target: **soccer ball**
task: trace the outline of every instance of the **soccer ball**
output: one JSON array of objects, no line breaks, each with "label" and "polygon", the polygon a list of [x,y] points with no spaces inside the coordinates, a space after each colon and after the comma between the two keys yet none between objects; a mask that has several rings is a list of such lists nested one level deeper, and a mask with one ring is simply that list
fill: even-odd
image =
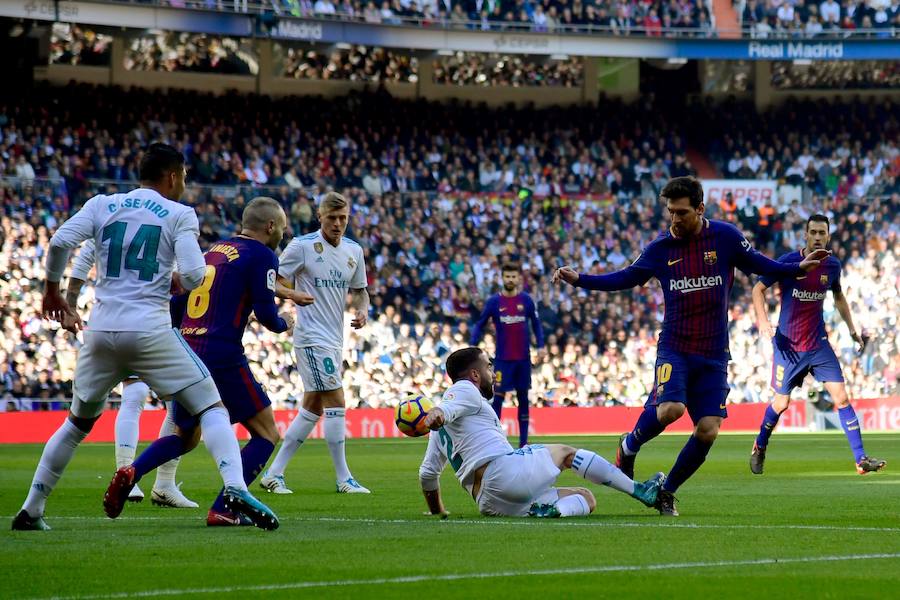
[{"label": "soccer ball", "polygon": [[420,429],[422,421],[433,406],[432,402],[425,396],[418,394],[412,394],[401,401],[396,408],[395,413],[395,422],[399,430],[404,434],[411,437],[418,437],[426,434],[428,430]]}]

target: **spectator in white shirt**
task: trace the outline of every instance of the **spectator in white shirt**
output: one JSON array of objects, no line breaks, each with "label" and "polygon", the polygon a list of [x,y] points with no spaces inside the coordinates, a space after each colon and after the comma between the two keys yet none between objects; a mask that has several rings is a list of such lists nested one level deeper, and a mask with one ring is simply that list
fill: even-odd
[{"label": "spectator in white shirt", "polygon": [[794,8],[792,4],[784,3],[778,8],[776,15],[780,26],[786,28],[790,27],[794,19]]},{"label": "spectator in white shirt", "polygon": [[35,180],[35,172],[31,164],[26,160],[24,155],[19,155],[15,170],[16,170],[16,177],[27,180]]},{"label": "spectator in white shirt", "polygon": [[762,164],[762,159],[756,150],[752,149],[749,155],[746,160],[749,167],[754,173],[758,173]]},{"label": "spectator in white shirt", "polygon": [[836,0],[826,0],[820,4],[820,13],[822,21],[825,25],[836,26],[840,23],[840,6]]},{"label": "spectator in white shirt", "polygon": [[818,22],[818,18],[814,15],[810,15],[807,23],[805,27],[805,32],[808,37],[814,37],[814,36],[822,33],[823,29],[822,24]]},{"label": "spectator in white shirt", "polygon": [[321,14],[332,15],[336,13],[336,9],[333,3],[328,0],[316,0],[314,7],[314,14]]}]

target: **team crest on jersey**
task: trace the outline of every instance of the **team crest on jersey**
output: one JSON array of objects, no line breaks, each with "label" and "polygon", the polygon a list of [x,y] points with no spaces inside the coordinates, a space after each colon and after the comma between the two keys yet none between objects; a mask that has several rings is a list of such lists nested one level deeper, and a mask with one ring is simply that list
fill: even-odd
[{"label": "team crest on jersey", "polygon": [[520,304],[517,305],[517,310],[522,311],[524,310],[524,305]]},{"label": "team crest on jersey", "polygon": [[820,283],[823,285],[827,285],[828,283],[828,276],[826,275],[821,275],[820,278]]},{"label": "team crest on jersey", "polygon": [[705,251],[704,254],[704,262],[708,265],[714,265],[717,261],[717,251]]},{"label": "team crest on jersey", "polygon": [[315,242],[314,245],[314,250],[319,254],[323,253],[324,249],[323,244],[320,242]]},{"label": "team crest on jersey", "polygon": [[350,269],[354,269],[356,265],[356,261],[351,257],[352,258],[348,258],[347,264]]}]

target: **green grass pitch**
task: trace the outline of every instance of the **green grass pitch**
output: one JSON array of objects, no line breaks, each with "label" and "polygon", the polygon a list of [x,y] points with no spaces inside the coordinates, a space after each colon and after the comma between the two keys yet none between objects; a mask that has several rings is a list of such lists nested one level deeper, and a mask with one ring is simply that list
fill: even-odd
[{"label": "green grass pitch", "polygon": [[[143,484],[149,498],[139,505],[129,504],[117,521],[105,519],[100,502],[115,465],[111,444],[86,445],[80,448],[47,506],[51,532],[9,532],[11,519],[22,503],[42,447],[36,445],[0,446],[0,514],[4,520],[0,543],[0,598],[255,597],[590,598],[900,598],[900,477],[894,470],[900,436],[866,434],[867,451],[889,461],[887,472],[857,476],[843,435],[775,435],[770,447],[765,476],[751,476],[747,464],[752,438],[747,435],[722,436],[701,471],[678,492],[681,518],[665,520],[622,494],[594,486],[599,509],[589,518],[565,520],[484,519],[448,470],[441,486],[451,517],[445,521],[422,515],[425,507],[417,482],[417,468],[425,447],[423,439],[348,440],[348,459],[355,476],[374,491],[371,496],[335,494],[331,463],[323,441],[311,441],[298,453],[285,476],[295,495],[277,496],[252,488],[282,518],[279,531],[205,527],[205,510],[217,492],[219,479],[210,457],[202,447],[183,459],[178,474],[187,495],[202,504],[199,510],[160,509],[149,505],[150,477]],[[644,448],[636,464],[640,479],[670,467],[684,440],[684,435],[663,436]],[[612,457],[615,440],[611,436],[556,439]],[[583,484],[572,472],[562,474],[560,485]]]}]

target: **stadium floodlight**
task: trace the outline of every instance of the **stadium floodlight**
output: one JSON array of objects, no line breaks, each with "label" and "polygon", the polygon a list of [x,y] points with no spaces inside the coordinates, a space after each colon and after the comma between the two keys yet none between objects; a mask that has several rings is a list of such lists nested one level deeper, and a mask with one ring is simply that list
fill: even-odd
[{"label": "stadium floodlight", "polygon": [[672,65],[683,65],[687,63],[689,61],[685,58],[681,58],[675,57],[677,58],[670,58],[667,60],[667,64]]}]

